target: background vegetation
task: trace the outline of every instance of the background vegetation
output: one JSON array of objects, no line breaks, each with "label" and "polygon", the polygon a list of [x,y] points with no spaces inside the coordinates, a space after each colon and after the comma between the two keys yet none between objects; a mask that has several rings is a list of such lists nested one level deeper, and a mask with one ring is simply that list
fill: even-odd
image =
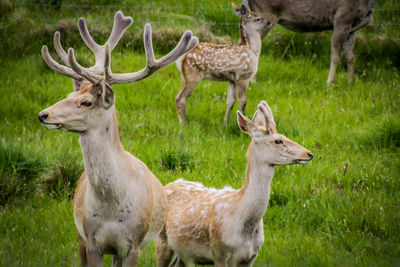
[{"label": "background vegetation", "polygon": [[[265,242],[254,266],[365,266],[400,266],[400,89],[400,10],[396,1],[378,1],[373,24],[361,30],[356,42],[356,84],[347,85],[345,68],[340,67],[334,87],[325,86],[329,68],[330,32],[310,34],[297,34],[276,26],[263,42],[257,83],[252,83],[248,91],[247,113],[252,115],[261,99],[266,99],[274,113],[278,131],[312,151],[316,157],[308,165],[278,167],[275,173],[269,207],[265,215]],[[70,79],[51,71],[40,58],[40,47],[46,43],[53,52],[52,36],[56,30],[61,30],[63,46],[76,48],[79,60],[85,64],[93,64],[93,56],[82,44],[76,25],[79,16],[87,18],[89,28],[96,40],[103,41],[109,36],[114,12],[121,9],[136,20],[113,53],[113,71],[126,72],[143,68],[145,61],[142,45],[142,29],[145,22],[152,21],[156,51],[161,55],[173,47],[185,29],[190,29],[203,41],[234,43],[238,37],[237,17],[230,10],[230,1],[111,1],[51,1],[0,1],[0,78],[1,84],[0,113],[0,266],[79,266],[71,200],[77,180],[84,168],[77,134],[45,130],[37,121],[37,112],[65,97],[71,90],[72,84]],[[180,177],[216,187],[228,185],[239,189],[245,176],[246,152],[250,139],[239,131],[233,113],[228,127],[222,127],[227,83],[201,82],[188,102],[189,125],[183,126],[178,123],[174,99],[181,86],[180,76],[175,66],[169,66],[146,80],[133,84],[114,86],[121,138],[125,148],[146,163],[164,185]],[[155,266],[154,246],[148,246],[141,256],[141,266]],[[111,258],[106,256],[109,266]]]}]

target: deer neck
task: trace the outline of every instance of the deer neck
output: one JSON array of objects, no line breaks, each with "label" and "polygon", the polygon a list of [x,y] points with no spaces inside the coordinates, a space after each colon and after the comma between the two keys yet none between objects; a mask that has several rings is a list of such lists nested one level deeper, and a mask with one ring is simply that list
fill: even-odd
[{"label": "deer neck", "polygon": [[242,45],[249,46],[251,51],[258,57],[259,57],[261,49],[261,38],[260,33],[259,33],[255,30],[248,30],[245,25],[241,23],[240,26],[240,36],[239,45]]},{"label": "deer neck", "polygon": [[248,152],[248,159],[246,179],[242,187],[238,192],[239,197],[238,198],[239,202],[237,208],[237,215],[239,227],[242,227],[243,231],[249,233],[253,233],[257,227],[267,208],[270,194],[270,187],[274,171],[274,167],[262,160],[262,155],[257,155],[257,151],[254,144],[253,141],[250,145]]},{"label": "deer neck", "polygon": [[124,151],[119,136],[115,107],[113,106],[102,122],[100,127],[82,134],[80,138],[80,142],[84,159],[85,168],[89,183],[96,193],[100,196],[114,196],[112,183],[116,183],[115,179],[119,178],[120,169],[117,163],[123,161]]}]

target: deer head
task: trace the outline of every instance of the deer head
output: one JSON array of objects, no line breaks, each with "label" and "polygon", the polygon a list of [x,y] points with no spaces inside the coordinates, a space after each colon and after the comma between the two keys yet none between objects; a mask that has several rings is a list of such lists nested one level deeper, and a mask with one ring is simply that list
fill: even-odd
[{"label": "deer head", "polygon": [[114,94],[110,85],[103,80],[98,84],[94,85],[89,82],[83,82],[79,90],[71,93],[64,99],[39,113],[39,120],[47,129],[59,129],[72,132],[82,133],[99,128],[103,128],[103,123],[108,124],[113,117],[114,108],[110,109],[114,103]]},{"label": "deer head", "polygon": [[236,5],[232,3],[232,7],[234,8],[235,14],[241,18],[240,25],[240,26],[245,28],[246,30],[250,32],[255,31],[259,32],[263,31],[268,30],[275,24],[276,20],[273,16],[266,18],[257,15],[255,12],[249,11],[249,9],[243,4],[240,8],[236,6]]},{"label": "deer head", "polygon": [[265,101],[263,101],[258,105],[258,109],[255,113],[252,120],[249,119],[243,115],[238,111],[237,114],[238,123],[241,130],[252,137],[252,144],[248,150],[252,149],[253,156],[263,160],[266,164],[273,165],[305,164],[313,158],[313,154],[308,150],[277,132],[276,127],[271,109]]},{"label": "deer head", "polygon": [[[146,67],[139,71],[131,73],[119,74],[113,74],[110,65],[110,53],[115,47],[125,31],[132,24],[132,18],[123,16],[122,12],[118,11],[115,16],[113,29],[107,42],[102,46],[98,45],[92,38],[88,30],[84,18],[79,18],[78,25],[81,36],[85,43],[95,55],[96,61],[95,65],[89,68],[82,67],[76,60],[74,50],[70,48],[67,54],[61,45],[60,38],[60,33],[56,32],[54,38],[54,43],[57,53],[65,65],[60,64],[50,56],[47,46],[43,46],[42,51],[43,58],[50,68],[59,73],[72,78],[74,81],[74,88],[75,92],[69,94],[67,98],[44,110],[39,113],[39,120],[47,129],[60,129],[80,133],[88,131],[101,125],[102,122],[108,121],[107,118],[112,118],[114,99],[114,94],[111,88],[112,84],[130,83],[138,81],[149,76],[161,68],[173,63],[179,57],[197,45],[198,39],[192,36],[191,31],[186,31],[177,46],[168,54],[158,60],[155,59],[152,43],[151,35],[151,28],[150,24],[146,24],[144,30],[144,40],[147,62]],[[100,75],[104,72],[104,76]]]}]

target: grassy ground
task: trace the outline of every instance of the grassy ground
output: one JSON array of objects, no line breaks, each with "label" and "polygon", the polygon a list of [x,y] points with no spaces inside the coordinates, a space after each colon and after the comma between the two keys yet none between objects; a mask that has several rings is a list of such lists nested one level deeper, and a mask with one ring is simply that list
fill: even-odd
[{"label": "grassy ground", "polygon": [[[260,61],[257,83],[252,83],[248,91],[247,114],[252,114],[262,98],[269,103],[274,113],[278,131],[312,151],[316,157],[308,165],[278,167],[275,173],[269,206],[264,218],[265,226],[265,242],[254,266],[400,266],[400,74],[397,68],[398,49],[391,41],[379,43],[373,30],[362,32],[357,44],[356,81],[355,86],[347,85],[345,70],[340,66],[334,87],[325,86],[329,65],[329,33],[320,35],[297,35],[277,29],[271,36],[275,43],[265,40]],[[28,53],[23,57],[1,57],[0,72],[1,89],[0,110],[0,266],[79,266],[75,229],[73,221],[71,199],[76,181],[83,169],[82,159],[77,134],[45,130],[37,121],[37,112],[66,97],[72,87],[71,80],[49,70],[40,57],[39,50],[33,54]],[[174,99],[181,86],[180,76],[175,66],[169,66],[143,81],[133,84],[114,86],[121,138],[125,148],[146,163],[164,185],[180,177],[201,182],[208,186],[221,187],[228,185],[239,189],[245,176],[246,152],[250,139],[239,131],[233,111],[227,128],[222,127],[226,96],[227,83],[202,82],[189,99],[187,107],[190,125],[182,126],[178,124]],[[113,53],[113,72],[134,71],[144,66],[145,58],[142,53],[121,49]],[[140,266],[155,266],[154,245],[143,250]],[[78,59],[84,62],[91,61],[91,54],[82,49],[77,51]],[[38,39],[33,47],[49,42]],[[110,266],[111,259],[108,255],[105,259]]]},{"label": "grassy ground", "polygon": [[[270,205],[265,216],[266,240],[255,266],[304,265],[400,265],[399,193],[400,185],[400,170],[399,75],[398,70],[374,68],[357,77],[356,86],[347,86],[345,73],[340,69],[335,87],[326,87],[327,63],[316,64],[306,59],[282,61],[269,56],[262,56],[257,84],[251,84],[248,94],[248,113],[254,112],[257,103],[263,99],[269,102],[275,115],[278,130],[315,153],[314,161],[305,166],[278,167],[273,181]],[[10,195],[1,209],[0,254],[4,266],[15,264],[26,266],[77,265],[78,261],[70,199],[76,178],[83,169],[77,135],[47,130],[40,126],[36,118],[38,111],[63,98],[71,89],[71,81],[48,70],[37,55],[25,59],[5,63],[0,73],[4,86],[0,109],[4,119],[1,124],[3,165],[3,179],[10,177],[20,183],[10,190],[8,183],[1,184]],[[181,177],[202,182],[208,186],[222,187],[227,184],[239,188],[245,173],[245,154],[250,139],[239,132],[233,114],[228,128],[221,127],[225,107],[226,83],[203,82],[196,89],[188,104],[190,124],[186,126],[178,125],[173,98],[180,88],[180,78],[175,66],[170,66],[148,79],[136,84],[114,86],[117,102],[120,132],[124,147],[145,162],[164,184]],[[137,69],[144,64],[144,55],[114,54],[114,70]],[[149,247],[142,256],[142,262],[154,263],[153,247]]]}]

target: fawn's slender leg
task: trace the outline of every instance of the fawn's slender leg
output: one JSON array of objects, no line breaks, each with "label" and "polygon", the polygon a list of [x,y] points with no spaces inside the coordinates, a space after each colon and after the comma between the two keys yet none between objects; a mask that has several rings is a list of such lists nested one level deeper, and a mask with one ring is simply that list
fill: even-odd
[{"label": "fawn's slender leg", "polygon": [[229,82],[227,97],[227,104],[226,111],[224,119],[224,125],[226,126],[228,123],[230,114],[233,107],[235,103],[236,97],[236,88],[235,83],[234,83],[230,81]]},{"label": "fawn's slender leg", "polygon": [[183,85],[182,88],[176,97],[176,103],[179,120],[180,123],[185,123],[187,122],[186,109],[186,103],[187,99],[192,93],[197,84],[199,83],[200,79],[191,80],[187,79],[184,77],[183,81]]},{"label": "fawn's slender leg", "polygon": [[239,107],[242,113],[245,114],[245,109],[247,101],[246,98],[246,91],[248,86],[249,80],[242,80],[236,82],[236,85],[238,97],[238,101]]}]

